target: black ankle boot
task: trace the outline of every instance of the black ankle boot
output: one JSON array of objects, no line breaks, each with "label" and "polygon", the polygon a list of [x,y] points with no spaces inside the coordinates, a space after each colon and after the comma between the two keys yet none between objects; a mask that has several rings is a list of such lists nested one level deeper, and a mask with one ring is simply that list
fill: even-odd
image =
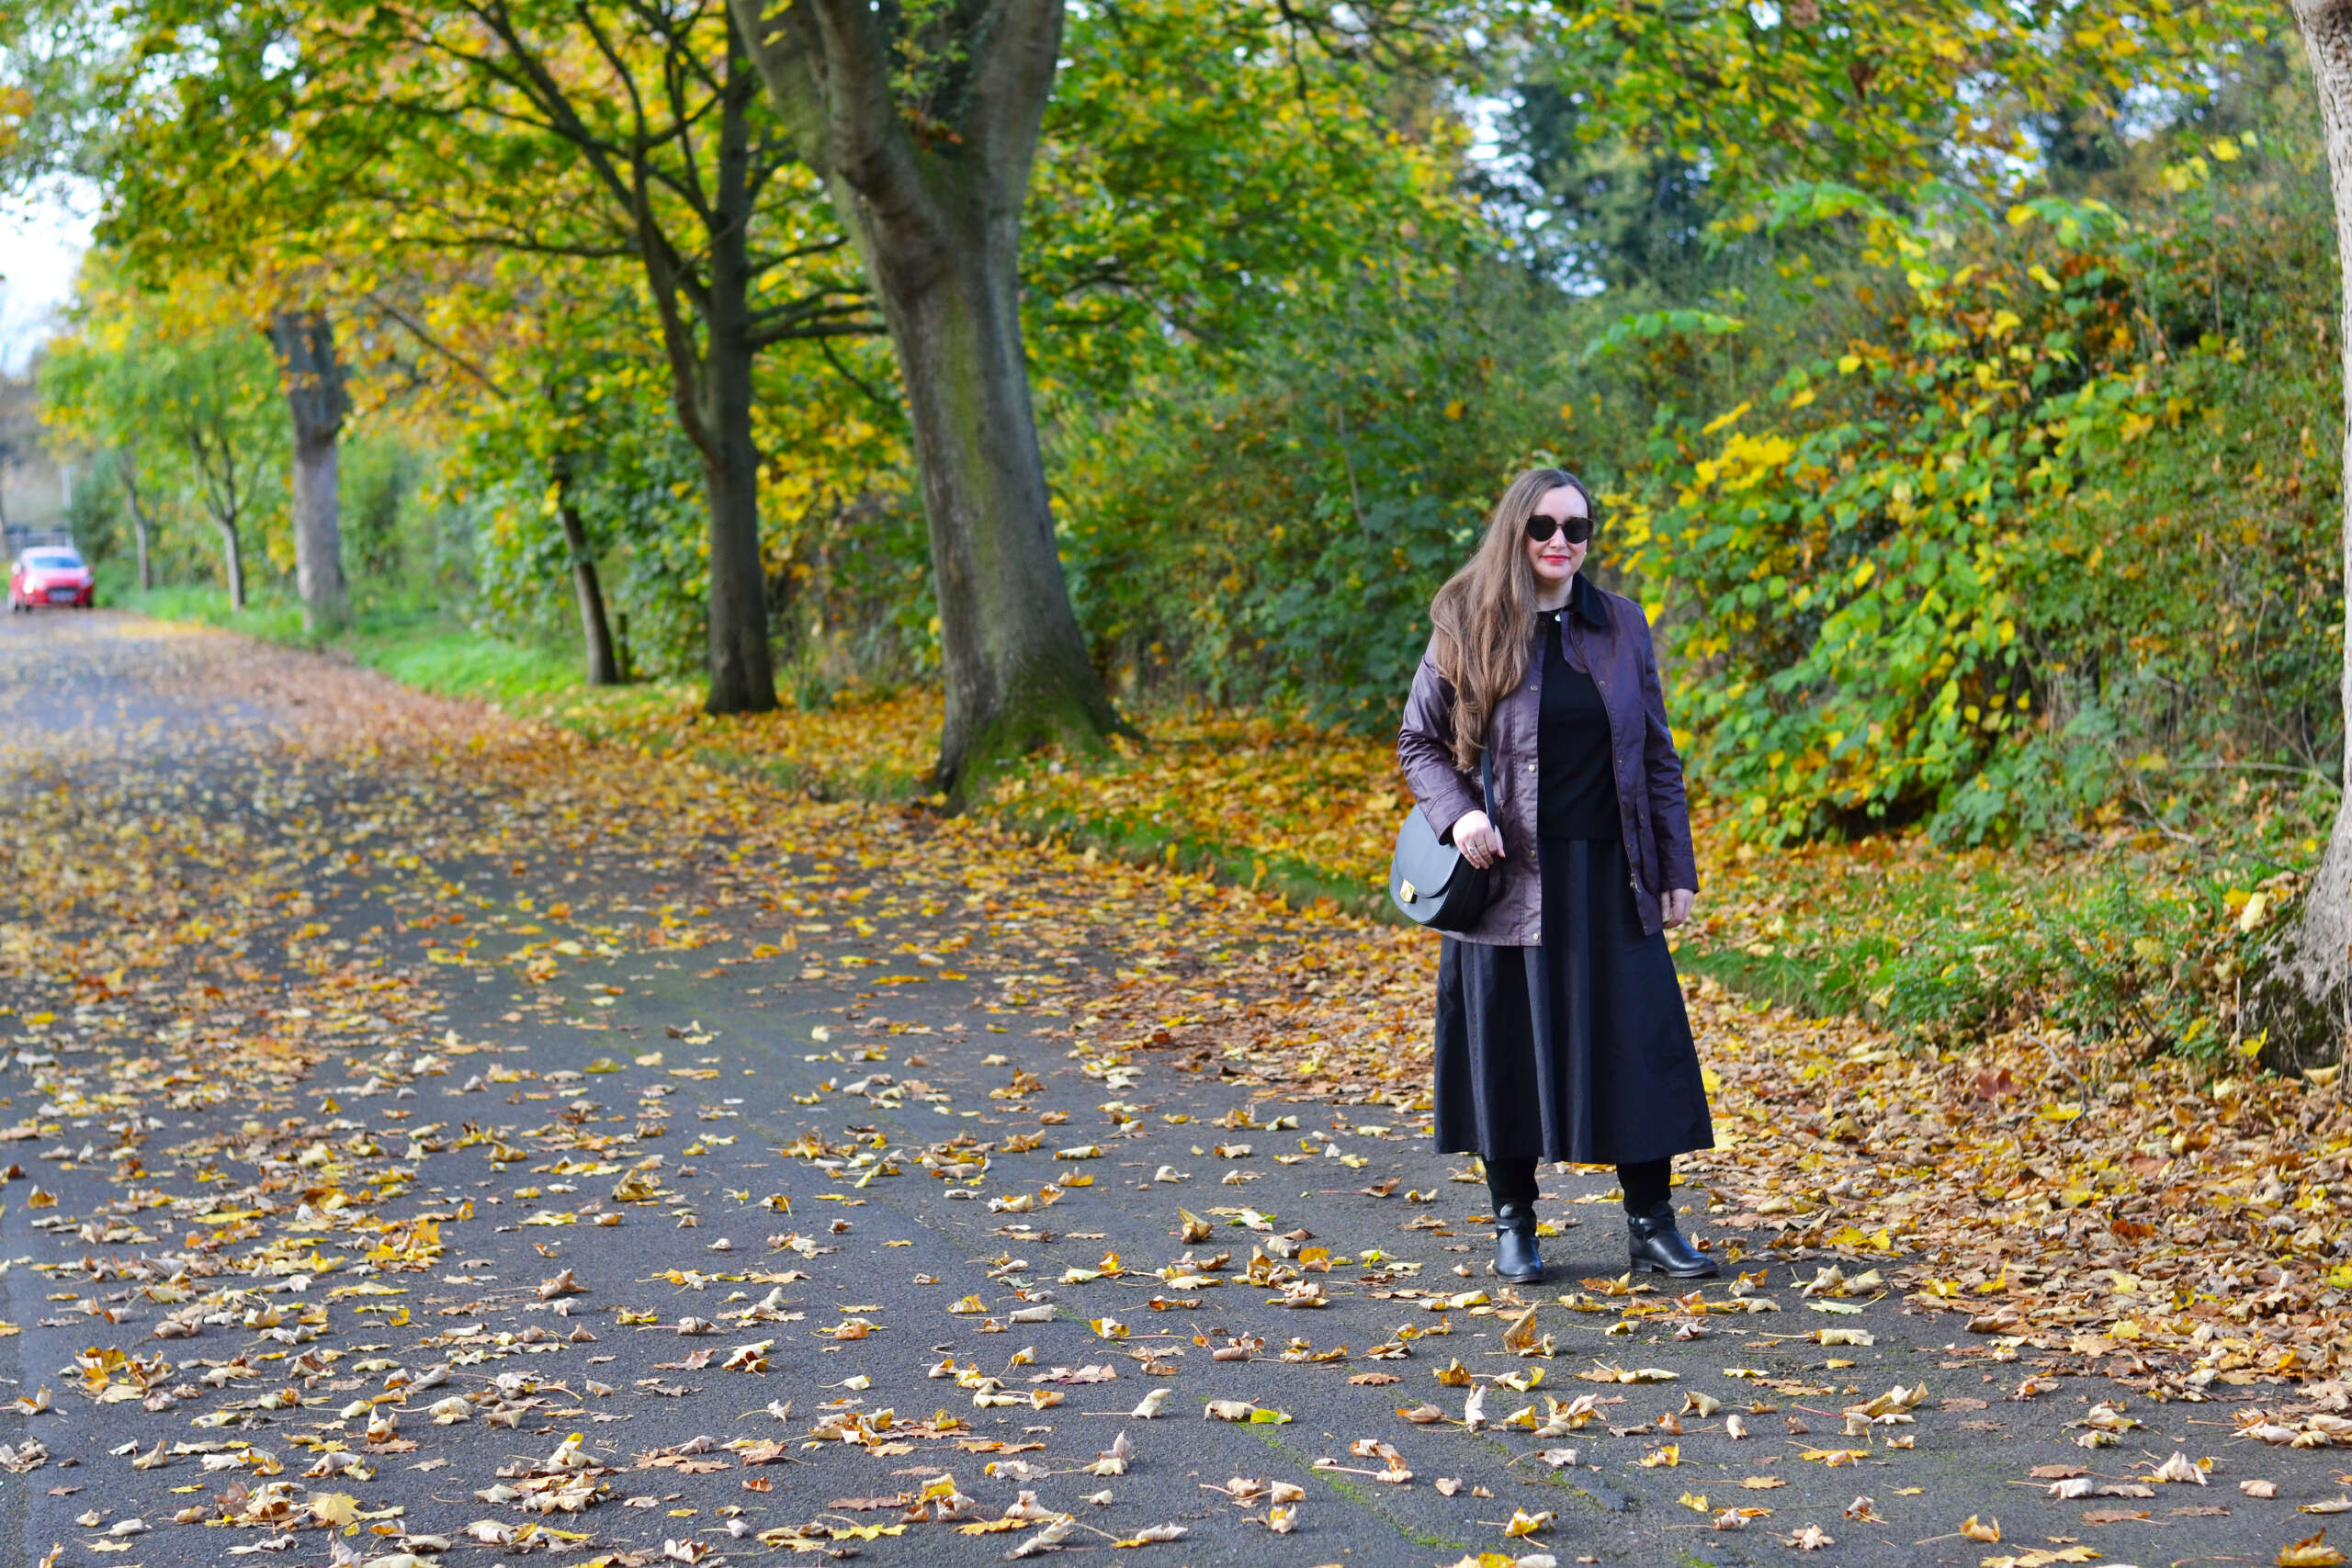
[{"label": "black ankle boot", "polygon": [[1495,1218],[1497,1229],[1497,1250],[1494,1269],[1503,1280],[1516,1285],[1541,1281],[1545,1269],[1538,1250],[1535,1213],[1531,1203],[1510,1203],[1498,1206]]},{"label": "black ankle boot", "polygon": [[1628,1213],[1630,1268],[1634,1272],[1657,1272],[1679,1278],[1713,1277],[1720,1272],[1714,1261],[1694,1248],[1677,1230],[1671,1202],[1660,1202],[1647,1215]]}]

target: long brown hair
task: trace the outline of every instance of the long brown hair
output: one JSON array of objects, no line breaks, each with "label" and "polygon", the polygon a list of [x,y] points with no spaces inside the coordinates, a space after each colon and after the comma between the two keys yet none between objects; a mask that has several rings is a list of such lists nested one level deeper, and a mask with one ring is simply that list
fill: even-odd
[{"label": "long brown hair", "polygon": [[1513,479],[1497,504],[1477,552],[1437,592],[1430,610],[1439,671],[1455,690],[1453,749],[1456,764],[1465,772],[1477,766],[1490,714],[1524,679],[1532,650],[1531,620],[1536,609],[1537,586],[1525,547],[1525,525],[1546,493],[1564,486],[1576,490],[1597,522],[1592,493],[1580,479],[1564,469],[1548,468],[1527,470]]}]

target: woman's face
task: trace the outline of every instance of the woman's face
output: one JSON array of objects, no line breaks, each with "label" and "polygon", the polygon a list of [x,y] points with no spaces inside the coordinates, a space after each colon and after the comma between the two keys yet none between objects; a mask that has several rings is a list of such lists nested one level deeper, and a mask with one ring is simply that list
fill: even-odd
[{"label": "woman's face", "polygon": [[[1539,585],[1555,587],[1566,583],[1581,567],[1589,546],[1584,543],[1569,543],[1565,529],[1555,527],[1547,539],[1525,538],[1524,546]],[[1539,518],[1548,517],[1557,523],[1589,515],[1584,497],[1574,486],[1561,485],[1545,493],[1538,502],[1534,515]]]}]

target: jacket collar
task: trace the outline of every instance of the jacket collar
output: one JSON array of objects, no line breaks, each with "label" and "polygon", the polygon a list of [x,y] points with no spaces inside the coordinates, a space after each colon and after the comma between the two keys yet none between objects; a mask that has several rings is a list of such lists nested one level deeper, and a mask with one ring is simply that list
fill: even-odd
[{"label": "jacket collar", "polygon": [[1570,597],[1563,614],[1575,615],[1594,630],[1608,631],[1611,624],[1602,592],[1591,586],[1580,570],[1572,580]]},{"label": "jacket collar", "polygon": [[1589,584],[1580,570],[1572,581],[1570,610],[1594,630],[1610,630],[1611,617],[1602,592]]}]

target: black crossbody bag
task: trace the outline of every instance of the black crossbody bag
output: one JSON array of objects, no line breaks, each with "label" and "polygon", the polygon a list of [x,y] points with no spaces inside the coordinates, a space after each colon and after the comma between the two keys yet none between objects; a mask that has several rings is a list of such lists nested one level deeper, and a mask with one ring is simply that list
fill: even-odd
[{"label": "black crossbody bag", "polygon": [[[1388,893],[1398,909],[1412,921],[1443,931],[1461,931],[1476,923],[1491,898],[1495,878],[1492,868],[1476,866],[1453,845],[1442,841],[1421,806],[1416,803],[1398,830],[1388,883]],[[1481,747],[1482,808],[1493,821],[1491,747]]]}]

